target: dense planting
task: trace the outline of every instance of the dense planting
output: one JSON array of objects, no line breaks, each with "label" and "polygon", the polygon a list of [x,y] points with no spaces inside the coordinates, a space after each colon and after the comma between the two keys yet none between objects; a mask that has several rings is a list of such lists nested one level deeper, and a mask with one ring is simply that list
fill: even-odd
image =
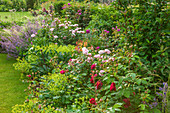
[{"label": "dense planting", "polygon": [[[170,81],[169,70],[168,41],[169,35],[167,30],[169,25],[168,21],[169,19],[168,15],[169,7],[167,1],[149,1],[145,2],[132,0],[127,2],[121,0],[117,0],[109,5],[96,4],[86,1],[80,3],[78,2],[71,2],[63,1],[57,2],[53,5],[49,5],[49,8],[43,8],[39,10],[32,11],[33,16],[37,16],[41,15],[41,19],[37,24],[37,28],[33,27],[34,23],[29,23],[30,29],[24,29],[20,34],[12,34],[8,37],[2,36],[1,41],[2,47],[10,54],[18,56],[17,61],[14,65],[15,69],[22,71],[22,79],[30,83],[30,84],[27,90],[30,92],[26,100],[23,105],[18,105],[14,106],[12,112],[14,113],[19,112],[57,112],[77,112],[75,113],[82,112],[108,112],[112,113],[117,112],[135,112],[154,113],[169,112],[169,87],[168,85]],[[17,46],[17,44],[21,39],[22,45]],[[13,49],[9,47],[15,47]]]}]

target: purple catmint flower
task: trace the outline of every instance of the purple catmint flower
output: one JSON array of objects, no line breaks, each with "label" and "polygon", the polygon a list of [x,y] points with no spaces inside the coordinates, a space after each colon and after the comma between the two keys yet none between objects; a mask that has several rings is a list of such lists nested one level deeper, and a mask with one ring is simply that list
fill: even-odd
[{"label": "purple catmint flower", "polygon": [[[29,22],[23,26],[20,26],[16,25],[12,26],[12,27],[9,32],[10,32],[10,36],[6,37],[6,36],[2,34],[0,43],[2,47],[3,48],[5,53],[8,53],[8,57],[13,57],[17,58],[20,52],[23,52],[27,50],[27,48],[34,38],[35,33],[41,28],[40,23],[37,22],[33,23]],[[32,34],[32,38],[31,36]]]},{"label": "purple catmint flower", "polygon": [[157,95],[164,96],[160,93],[156,92]]},{"label": "purple catmint flower", "polygon": [[157,102],[153,102],[152,105],[154,105],[155,108],[158,104]]},{"label": "purple catmint flower", "polygon": [[87,34],[91,32],[90,31],[88,28],[86,31]]},{"label": "purple catmint flower", "polygon": [[159,87],[159,89],[161,92],[163,88],[161,87]]},{"label": "purple catmint flower", "polygon": [[153,109],[152,104],[151,104],[148,106],[152,109]]}]

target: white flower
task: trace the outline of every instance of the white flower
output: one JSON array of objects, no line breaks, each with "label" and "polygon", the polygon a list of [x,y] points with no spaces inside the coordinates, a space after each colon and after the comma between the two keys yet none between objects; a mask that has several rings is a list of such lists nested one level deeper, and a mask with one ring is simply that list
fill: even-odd
[{"label": "white flower", "polygon": [[77,25],[79,24],[75,24],[71,26],[76,27],[79,26]]},{"label": "white flower", "polygon": [[81,31],[77,31],[77,33],[81,33]]},{"label": "white flower", "polygon": [[55,28],[51,28],[50,31],[53,31],[54,29]]},{"label": "white flower", "polygon": [[101,50],[97,53],[102,54],[106,52],[103,50]]},{"label": "white flower", "polygon": [[106,49],[105,48],[105,52],[108,54],[112,53],[111,52],[110,50]]},{"label": "white flower", "polygon": [[83,31],[81,31],[81,33],[86,33]]},{"label": "white flower", "polygon": [[65,26],[65,30],[66,29],[69,27]]},{"label": "white flower", "polygon": [[90,56],[92,56],[92,54],[90,53],[87,54]]},{"label": "white flower", "polygon": [[100,55],[98,54],[93,56],[95,57],[93,58],[100,58]]},{"label": "white flower", "polygon": [[35,37],[35,34],[32,34],[31,37]]},{"label": "white flower", "polygon": [[101,76],[105,75],[102,73],[106,72],[104,70],[100,70],[99,75]]},{"label": "white flower", "polygon": [[58,21],[58,18],[53,19],[56,21]]},{"label": "white flower", "polygon": [[88,55],[89,50],[85,47],[82,48],[83,54]]},{"label": "white flower", "polygon": [[72,24],[70,23],[72,22],[68,21],[69,24]]},{"label": "white flower", "polygon": [[72,34],[73,34],[77,31],[74,30],[72,30]]},{"label": "white flower", "polygon": [[76,36],[75,33],[72,33],[73,36]]},{"label": "white flower", "polygon": [[59,37],[55,35],[54,38],[58,38]]},{"label": "white flower", "polygon": [[64,26],[66,25],[63,24],[59,24],[59,27]]},{"label": "white flower", "polygon": [[70,62],[74,62],[78,60],[76,59],[71,59],[72,61]]}]

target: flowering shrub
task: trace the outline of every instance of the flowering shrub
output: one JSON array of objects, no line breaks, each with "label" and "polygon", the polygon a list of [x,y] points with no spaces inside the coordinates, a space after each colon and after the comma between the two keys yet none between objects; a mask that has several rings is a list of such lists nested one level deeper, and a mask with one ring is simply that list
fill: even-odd
[{"label": "flowering shrub", "polygon": [[[42,29],[37,32],[37,34],[34,33],[30,36],[35,39],[30,44],[29,48],[24,59],[19,62],[16,68],[22,68],[22,71],[28,71],[24,73],[30,82],[29,88],[30,93],[24,107],[18,106],[14,107],[14,110],[18,109],[22,112],[46,112],[46,106],[50,107],[48,112],[57,112],[55,111],[64,112],[109,112],[113,113],[116,112],[144,112],[148,113],[152,112],[157,113],[168,111],[168,101],[169,87],[167,81],[168,75],[167,73],[168,68],[167,64],[168,62],[167,56],[165,59],[166,65],[165,70],[161,70],[164,75],[163,77],[158,70],[159,66],[162,66],[158,62],[152,63],[153,67],[142,61],[141,58],[137,52],[139,45],[132,43],[137,40],[129,41],[129,36],[126,32],[125,27],[122,27],[123,23],[118,22],[118,26],[112,21],[102,29],[102,26],[106,24],[101,25],[101,31],[90,27],[81,31],[77,24],[72,24],[73,22],[63,19],[53,18],[53,15],[47,15],[43,22]],[[71,15],[70,11],[77,14],[72,16],[77,21],[75,17],[80,17],[83,13],[79,6],[73,7],[75,4],[70,3],[63,6],[63,13],[67,12],[67,16]],[[117,20],[115,19],[121,18],[122,15],[111,6],[106,11],[113,11],[111,14],[100,12],[110,18],[107,20],[102,19],[107,23],[108,20]],[[163,46],[159,52],[164,55],[168,56]],[[116,17],[109,17],[113,13],[119,16]],[[76,44],[76,47],[68,45],[69,44]],[[43,9],[45,14],[50,13]],[[99,20],[99,17],[104,15],[97,15]],[[132,13],[128,12],[129,16]],[[65,46],[58,46],[60,45],[67,45]],[[130,27],[126,28],[131,30]],[[24,68],[21,67],[28,65]],[[35,100],[33,103],[30,101]],[[122,11],[121,7],[116,7],[121,9]],[[158,63],[155,67],[153,66]]]},{"label": "flowering shrub", "polygon": [[78,24],[73,24],[69,21],[61,20],[57,18],[53,19],[55,20],[50,21],[48,17],[46,20],[42,20],[44,21],[43,28],[40,30],[39,30],[37,35],[35,36],[36,38],[33,42],[34,45],[47,45],[51,43],[55,43],[61,45],[61,44],[64,45],[72,44],[75,45],[76,41],[79,39],[85,38],[81,36],[83,35],[82,34],[86,33],[79,27],[78,28]]},{"label": "flowering shrub", "polygon": [[73,21],[74,22],[79,24],[81,26],[79,27],[85,28],[88,24],[91,18],[90,17],[91,14],[90,9],[90,3],[89,3],[85,5],[75,2],[76,3],[70,3],[66,4],[62,7],[63,11],[62,12],[65,17],[66,18]]}]

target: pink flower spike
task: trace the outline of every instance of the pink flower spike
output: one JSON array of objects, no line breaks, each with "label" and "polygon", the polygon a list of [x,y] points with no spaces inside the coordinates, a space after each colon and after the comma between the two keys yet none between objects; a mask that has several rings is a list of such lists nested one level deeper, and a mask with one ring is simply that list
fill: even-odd
[{"label": "pink flower spike", "polygon": [[116,28],[117,30],[117,25]]},{"label": "pink flower spike", "polygon": [[29,77],[31,77],[31,75],[26,75]]},{"label": "pink flower spike", "polygon": [[116,28],[113,27],[112,29],[114,30]]},{"label": "pink flower spike", "polygon": [[109,31],[106,32],[109,33]]},{"label": "pink flower spike", "polygon": [[70,3],[67,4],[70,5]]},{"label": "pink flower spike", "polygon": [[107,32],[107,30],[104,30],[104,32]]},{"label": "pink flower spike", "polygon": [[117,31],[120,31],[120,29],[117,29]]},{"label": "pink flower spike", "polygon": [[81,15],[81,13],[78,14]]}]

